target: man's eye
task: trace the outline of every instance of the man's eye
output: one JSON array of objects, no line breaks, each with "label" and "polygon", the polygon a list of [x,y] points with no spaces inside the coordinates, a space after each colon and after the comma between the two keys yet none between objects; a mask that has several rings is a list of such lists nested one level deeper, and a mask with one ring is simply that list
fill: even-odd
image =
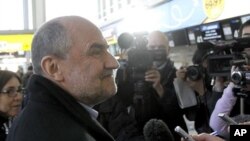
[{"label": "man's eye", "polygon": [[97,55],[102,53],[103,51],[103,49],[101,48],[95,48],[91,50],[91,54],[93,55]]}]

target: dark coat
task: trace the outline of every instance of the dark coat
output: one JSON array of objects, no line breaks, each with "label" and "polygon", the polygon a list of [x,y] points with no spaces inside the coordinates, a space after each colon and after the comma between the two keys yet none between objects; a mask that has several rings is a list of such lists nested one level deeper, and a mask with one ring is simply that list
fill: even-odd
[{"label": "dark coat", "polygon": [[15,120],[13,125],[7,138],[7,141],[113,141],[113,138],[106,131],[97,121],[93,120],[85,108],[84,108],[69,94],[65,91],[49,80],[41,76],[33,75],[30,80],[28,88],[31,94],[30,99],[27,105],[19,116]]},{"label": "dark coat", "polygon": [[183,109],[185,110],[185,114],[188,120],[194,121],[194,127],[197,133],[209,133],[213,132],[212,128],[209,125],[210,117],[215,107],[216,103],[221,96],[222,96],[222,92],[216,92],[211,89],[210,90],[208,86],[207,89],[206,93],[202,96],[198,96],[198,93],[196,93],[196,95],[198,103],[197,105],[189,108]]},{"label": "dark coat", "polygon": [[8,121],[8,119],[4,117],[0,116],[0,141],[5,141],[7,135],[8,127],[5,126],[4,123],[5,125]]},{"label": "dark coat", "polygon": [[[152,88],[152,84],[149,84],[147,88],[146,87],[142,94],[143,96],[142,100],[134,100],[139,97],[140,97],[140,93],[135,99],[135,83],[130,81],[123,82],[118,80],[118,91],[116,95],[107,101],[101,104],[96,107],[99,111],[99,115],[98,119],[103,126],[113,135],[116,140],[122,141],[143,140],[143,134],[142,130],[144,126],[147,121],[153,118],[162,119],[166,123],[173,134],[176,140],[180,140],[180,136],[174,132],[174,128],[178,125],[182,127],[187,130],[182,111],[179,106],[177,101],[176,94],[174,89],[173,82],[175,75],[176,70],[172,62],[168,60],[165,66],[160,71],[162,80],[160,81],[163,85],[164,89],[164,95],[161,99],[157,94],[156,91]],[[118,76],[120,72],[121,73],[118,69]]]}]

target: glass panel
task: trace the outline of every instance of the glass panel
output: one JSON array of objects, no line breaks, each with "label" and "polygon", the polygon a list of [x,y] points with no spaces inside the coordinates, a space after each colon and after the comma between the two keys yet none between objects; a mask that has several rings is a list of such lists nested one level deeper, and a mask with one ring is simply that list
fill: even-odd
[{"label": "glass panel", "polygon": [[46,17],[46,21],[50,20],[50,19],[61,16],[74,15],[81,16],[86,18],[93,22],[97,22],[98,16],[98,1],[94,0],[54,0],[46,0],[45,3],[46,10],[45,13]]},{"label": "glass panel", "polygon": [[23,10],[23,1],[21,0],[0,0],[0,30],[23,30],[24,28]]}]

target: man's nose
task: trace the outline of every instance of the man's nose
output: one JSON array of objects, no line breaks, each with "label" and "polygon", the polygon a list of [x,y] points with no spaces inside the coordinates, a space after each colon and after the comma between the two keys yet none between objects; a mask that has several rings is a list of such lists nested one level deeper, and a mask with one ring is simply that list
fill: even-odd
[{"label": "man's nose", "polygon": [[105,67],[111,69],[116,69],[120,67],[118,66],[120,66],[118,62],[114,57],[114,56],[109,53],[108,54],[106,58]]}]

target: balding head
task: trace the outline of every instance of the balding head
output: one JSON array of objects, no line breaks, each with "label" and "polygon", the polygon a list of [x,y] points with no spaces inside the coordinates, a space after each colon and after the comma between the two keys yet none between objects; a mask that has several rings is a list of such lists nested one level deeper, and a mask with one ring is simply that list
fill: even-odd
[{"label": "balding head", "polygon": [[159,31],[155,31],[151,32],[148,36],[148,45],[147,45],[149,49],[158,49],[162,48],[160,49],[164,48],[166,49],[166,53],[168,56],[169,50],[169,48],[168,39],[164,33]]},{"label": "balding head", "polygon": [[43,76],[52,81],[65,90],[78,101],[88,105],[94,105],[103,101],[116,93],[116,86],[113,74],[113,70],[118,68],[119,65],[113,56],[108,51],[108,45],[101,32],[93,23],[83,18],[75,16],[67,16],[54,19],[44,24],[36,33],[32,45],[32,57],[35,73]]},{"label": "balding head", "polygon": [[87,36],[91,29],[92,30],[98,30],[97,27],[87,20],[81,17],[75,16],[64,16],[66,17],[62,17],[56,18],[43,24],[35,34],[32,43],[32,60],[34,68],[34,72],[37,74],[43,74],[42,72],[41,65],[41,61],[44,56],[53,55],[61,58],[65,58],[69,50],[73,45],[75,42],[75,36],[84,35],[78,31],[79,27],[83,27],[87,31],[83,34]]}]

